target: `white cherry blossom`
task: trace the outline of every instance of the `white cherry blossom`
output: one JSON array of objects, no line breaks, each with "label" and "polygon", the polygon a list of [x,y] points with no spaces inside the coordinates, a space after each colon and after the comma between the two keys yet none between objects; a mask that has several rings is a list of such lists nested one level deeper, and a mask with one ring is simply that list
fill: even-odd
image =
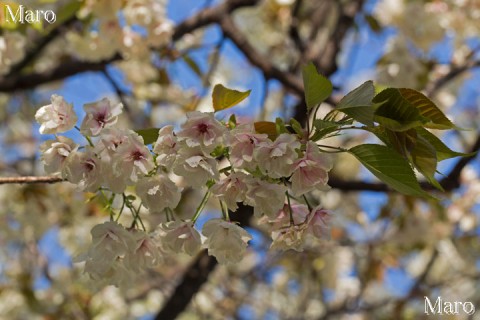
[{"label": "white cherry blossom", "polygon": [[188,147],[200,147],[208,154],[224,141],[224,135],[227,131],[226,127],[217,120],[214,117],[213,113],[204,113],[197,111],[187,113],[187,121],[182,126],[182,130],[177,134],[178,139],[184,141]]},{"label": "white cherry blossom", "polygon": [[262,215],[266,215],[270,218],[275,218],[280,210],[283,208],[285,201],[285,197],[286,187],[281,185],[271,183],[255,178],[251,177],[246,181],[248,188],[245,203],[253,207],[255,216],[259,217]]},{"label": "white cherry blossom", "polygon": [[45,142],[40,146],[41,156],[41,160],[44,165],[44,169],[47,174],[59,174],[63,171],[66,160],[70,153],[78,148],[78,145],[74,143],[71,139],[62,136],[58,136],[55,140],[49,140]]},{"label": "white cherry blossom", "polygon": [[300,148],[300,143],[295,135],[283,133],[279,135],[275,141],[270,141],[261,143],[255,153],[256,157],[255,158],[260,169],[264,174],[274,178],[289,177],[293,171],[293,162],[299,158],[295,149]]},{"label": "white cherry blossom", "polygon": [[103,160],[111,161],[111,158],[114,156],[115,152],[121,144],[128,140],[129,131],[119,129],[115,127],[112,127],[102,130],[101,134],[100,134],[98,143],[95,146],[95,151],[100,155]]},{"label": "white cherry blossom", "polygon": [[144,205],[147,208],[152,212],[161,212],[166,208],[175,208],[178,204],[181,198],[181,189],[175,185],[175,183],[170,180],[166,174],[158,174],[154,176],[141,178],[136,185],[136,193],[141,198]]},{"label": "white cherry blossom", "polygon": [[10,67],[16,63],[24,58],[25,54],[25,46],[27,42],[25,37],[21,33],[17,32],[7,32],[0,36],[0,75],[8,73],[10,71]]},{"label": "white cherry blossom", "polygon": [[247,191],[247,185],[245,181],[247,179],[247,175],[241,172],[234,172],[211,187],[211,192],[215,195],[221,200],[225,202],[229,210],[234,211],[238,208],[237,202],[241,202],[245,200],[245,196]]},{"label": "white cherry blossom", "polygon": [[36,120],[41,126],[39,130],[41,134],[53,134],[65,132],[73,128],[77,121],[77,117],[73,109],[73,105],[66,102],[63,97],[55,94],[51,95],[51,104],[42,107],[36,112],[35,117]]},{"label": "white cherry blossom", "polygon": [[132,232],[130,232],[133,238],[135,244],[133,248],[129,248],[125,256],[124,261],[126,266],[131,270],[138,272],[142,271],[146,268],[150,268],[156,266],[161,262],[162,258],[160,250],[155,240],[151,236],[144,232],[139,230],[135,230]]},{"label": "white cherry blossom", "polygon": [[222,219],[211,219],[204,224],[202,231],[203,235],[207,238],[205,243],[208,249],[209,255],[214,255],[220,264],[234,264],[239,262],[242,260],[246,250],[247,244],[252,238],[248,232],[236,224],[231,222],[228,222]]},{"label": "white cherry blossom", "polygon": [[135,243],[134,239],[130,233],[118,223],[111,221],[110,221],[97,225],[91,230],[92,239],[92,243],[86,255],[79,259],[86,261],[85,268],[85,272],[89,273],[93,279],[97,279],[107,274],[107,272],[111,271],[112,265],[120,258],[124,257],[126,253],[135,248]]},{"label": "white cherry blossom", "polygon": [[86,113],[86,115],[81,125],[80,129],[82,134],[89,136],[98,136],[103,129],[109,127],[113,126],[117,121],[118,117],[122,112],[123,107],[121,103],[114,105],[113,106],[108,98],[103,98],[102,100],[84,105],[84,109]]},{"label": "white cherry blossom", "polygon": [[243,125],[238,127],[231,131],[230,140],[229,142],[231,150],[230,151],[230,161],[232,165],[236,168],[242,168],[246,169],[255,170],[256,166],[256,162],[254,160],[254,152],[257,146],[262,143],[266,143],[269,137],[265,134],[256,134],[254,131],[253,126],[247,126]]},{"label": "white cherry blossom", "polygon": [[303,225],[301,226],[292,225],[272,232],[272,243],[270,249],[283,251],[291,249],[302,252],[305,240],[304,237],[305,228]]},{"label": "white cherry blossom", "polygon": [[194,187],[199,187],[204,186],[207,181],[211,179],[218,180],[219,176],[216,160],[209,156],[205,156],[202,150],[198,147],[194,148],[182,147],[179,151],[179,155],[174,165],[173,170],[174,173],[184,178],[188,184]]},{"label": "white cherry blossom", "polygon": [[112,157],[113,163],[113,170],[115,175],[123,177],[128,183],[135,183],[138,179],[138,175],[145,175],[153,169],[154,167],[153,157],[148,148],[144,145],[143,138],[133,131],[129,131],[127,138],[123,143],[119,145]]},{"label": "white cherry blossom", "polygon": [[331,215],[332,215],[331,211],[323,209],[321,206],[317,206],[317,207],[313,209],[309,216],[308,220],[307,233],[319,239],[324,239],[329,237],[330,233],[330,227]]},{"label": "white cherry blossom", "polygon": [[289,206],[288,204],[284,204],[283,208],[279,211],[277,216],[272,221],[274,224],[274,228],[279,229],[289,224],[290,224],[290,209],[291,207],[293,221],[295,225],[298,225],[306,222],[310,212],[307,206],[303,204],[294,203]]},{"label": "white cherry blossom", "polygon": [[93,192],[99,188],[102,182],[102,168],[100,159],[95,154],[91,148],[87,147],[85,152],[75,151],[71,152],[67,159],[64,169],[64,177],[70,182],[78,185],[81,190]]},{"label": "white cherry blossom", "polygon": [[328,155],[320,153],[318,146],[310,140],[307,144],[305,153],[303,157],[294,163],[294,171],[290,179],[292,186],[292,192],[295,196],[299,196],[315,189],[324,189],[328,188],[327,184],[328,180],[328,171],[332,169],[332,164],[328,156]]},{"label": "white cherry blossom", "polygon": [[172,221],[158,225],[156,233],[163,249],[169,252],[174,253],[182,252],[192,256],[196,254],[200,250],[201,244],[201,238],[199,233],[193,226],[193,222],[189,220],[185,221],[176,221]]},{"label": "white cherry blossom", "polygon": [[159,130],[159,135],[154,145],[153,151],[158,155],[156,159],[157,164],[163,166],[167,168],[171,168],[175,161],[177,157],[178,149],[178,143],[176,135],[173,130],[173,126],[169,125],[165,126]]}]

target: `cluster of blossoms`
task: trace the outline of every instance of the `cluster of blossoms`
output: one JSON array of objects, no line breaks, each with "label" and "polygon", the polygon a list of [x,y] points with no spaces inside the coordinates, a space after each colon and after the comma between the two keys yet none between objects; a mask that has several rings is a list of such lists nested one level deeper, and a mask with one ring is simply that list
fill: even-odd
[{"label": "cluster of blossoms", "polygon": [[[73,31],[69,32],[66,37],[71,53],[82,60],[91,61],[100,61],[111,57],[118,52],[127,59],[133,57],[139,58],[148,57],[149,53],[149,47],[156,48],[169,44],[173,30],[173,24],[166,16],[166,2],[159,0],[140,0],[114,1],[104,0],[100,1],[94,0],[86,1],[79,13],[80,18],[94,17],[98,26],[94,26],[84,34]],[[143,32],[139,31],[140,27]],[[118,17],[123,17],[123,20]]]},{"label": "cluster of blossoms", "polygon": [[[80,127],[76,127],[77,118],[71,106],[61,96],[53,95],[50,104],[39,109],[36,114],[41,134],[55,134],[55,140],[48,140],[41,146],[42,160],[46,172],[62,177],[85,191],[103,193],[106,189],[123,197],[123,205],[117,217],[112,212],[110,221],[94,227],[92,231],[93,244],[83,257],[86,271],[94,280],[105,279],[110,283],[120,284],[126,271],[132,276],[147,267],[152,267],[160,262],[163,252],[196,254],[202,246],[221,263],[232,264],[241,261],[251,237],[244,229],[230,220],[229,213],[237,211],[239,202],[253,207],[255,216],[272,228],[272,248],[302,250],[307,237],[322,238],[327,234],[329,213],[320,207],[312,208],[306,201],[305,193],[326,189],[331,164],[328,157],[320,151],[316,144],[296,134],[283,133],[273,140],[266,135],[257,133],[251,124],[236,124],[234,120],[226,123],[217,120],[212,113],[192,112],[187,114],[187,120],[176,133],[172,125],[159,129],[158,137],[151,150],[145,145],[143,137],[134,131],[121,129],[116,124],[123,106],[113,104],[107,99],[84,105],[85,115]],[[180,202],[182,187],[205,188],[205,196],[190,220],[175,219],[174,210]],[[165,214],[168,220],[147,233],[131,197],[124,193],[132,185],[142,204],[149,212]],[[194,226],[210,195],[217,198],[222,208],[223,218],[209,219],[199,233]],[[56,135],[75,128],[87,139],[88,145],[80,146],[67,137]],[[134,218],[133,225],[127,229],[117,222],[125,206],[129,208]]]},{"label": "cluster of blossoms", "polygon": [[0,33],[0,75],[7,74],[11,66],[23,59],[24,55],[24,48],[26,44],[26,39],[20,33],[16,32],[7,32],[2,35]]}]

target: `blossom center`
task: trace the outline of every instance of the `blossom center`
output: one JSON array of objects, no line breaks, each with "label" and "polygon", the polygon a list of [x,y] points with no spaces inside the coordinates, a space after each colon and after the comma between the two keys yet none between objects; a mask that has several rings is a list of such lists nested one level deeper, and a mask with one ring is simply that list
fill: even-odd
[{"label": "blossom center", "polygon": [[202,123],[198,125],[198,131],[203,134],[207,132],[208,130],[208,125],[204,123]]},{"label": "blossom center", "polygon": [[138,161],[138,160],[142,160],[144,157],[143,153],[141,151],[137,150],[135,151],[131,154],[133,160]]},{"label": "blossom center", "polygon": [[91,159],[87,159],[89,160],[85,161],[84,165],[85,169],[89,172],[92,171],[95,167],[95,162]]},{"label": "blossom center", "polygon": [[98,113],[96,116],[95,120],[103,126],[104,125],[106,121],[105,122],[106,114],[104,113]]}]

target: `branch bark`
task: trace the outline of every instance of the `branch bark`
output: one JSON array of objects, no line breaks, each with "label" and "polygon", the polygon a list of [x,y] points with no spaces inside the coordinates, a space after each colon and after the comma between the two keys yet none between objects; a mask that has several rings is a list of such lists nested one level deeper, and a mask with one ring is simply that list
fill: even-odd
[{"label": "branch bark", "polygon": [[56,183],[66,181],[62,179],[62,178],[50,176],[25,176],[21,177],[0,177],[0,185],[3,184],[24,184],[45,183]]},{"label": "branch bark", "polygon": [[[207,254],[207,250],[203,250],[197,257],[185,273],[182,280],[179,283],[174,292],[169,298],[162,308],[157,314],[155,318],[157,320],[167,320],[174,319],[183,312],[187,308],[195,294],[200,290],[204,283],[208,280],[210,273],[214,271],[215,267],[217,266],[217,262],[215,258]],[[253,215],[253,211],[252,207],[240,205],[236,212],[229,214],[233,222],[238,222],[240,226],[245,227],[250,225],[250,219]]]}]

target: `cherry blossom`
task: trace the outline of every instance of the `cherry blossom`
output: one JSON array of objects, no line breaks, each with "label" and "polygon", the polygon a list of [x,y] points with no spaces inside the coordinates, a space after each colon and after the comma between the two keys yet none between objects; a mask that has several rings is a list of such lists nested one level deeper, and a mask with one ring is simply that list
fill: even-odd
[{"label": "cherry blossom", "polygon": [[300,252],[303,251],[304,243],[304,238],[305,226],[300,226],[292,225],[272,232],[272,239],[273,241],[270,248],[274,250],[281,250],[283,251],[291,249],[295,250]]},{"label": "cherry blossom", "polygon": [[73,110],[73,105],[66,102],[63,97],[55,94],[51,95],[51,104],[42,107],[36,112],[35,117],[36,120],[41,126],[39,130],[41,134],[53,134],[65,132],[73,128],[77,121],[77,117]]},{"label": "cherry blossom", "polygon": [[252,238],[248,232],[234,223],[226,221],[222,219],[212,219],[207,221],[203,227],[202,232],[207,239],[205,243],[208,249],[209,255],[214,255],[220,264],[233,264],[241,261],[246,250],[247,244]]},{"label": "cherry blossom", "polygon": [[66,179],[70,182],[78,185],[81,190],[94,192],[100,187],[102,180],[102,168],[100,159],[96,155],[90,147],[87,147],[85,152],[75,151],[71,152],[67,159],[64,169],[65,174],[64,175]]},{"label": "cherry blossom", "polygon": [[99,141],[95,146],[95,150],[102,158],[102,160],[106,160],[111,161],[111,159],[114,155],[118,147],[123,143],[128,140],[129,131],[119,129],[115,127],[111,127],[102,131],[101,135],[99,137]]},{"label": "cherry blossom", "polygon": [[272,221],[274,224],[274,228],[279,229],[289,224],[290,224],[290,208],[294,225],[298,225],[306,222],[310,212],[307,206],[303,204],[294,204],[290,205],[284,204],[283,208],[279,211],[277,216]]},{"label": "cherry blossom", "polygon": [[85,272],[89,273],[93,279],[100,278],[106,275],[111,269],[113,264],[119,259],[136,247],[134,239],[132,235],[118,223],[111,221],[109,221],[102,224],[97,225],[91,230],[92,240],[92,244],[86,254],[78,259],[81,261],[86,261],[85,268]]},{"label": "cherry blossom", "polygon": [[148,148],[144,145],[142,137],[133,131],[129,131],[126,139],[123,143],[119,145],[112,157],[113,163],[113,170],[115,175],[124,177],[125,180],[132,184],[138,180],[138,176],[142,174],[146,175],[150,171],[154,168],[153,156]]},{"label": "cherry blossom", "polygon": [[150,268],[155,266],[159,264],[162,259],[160,251],[154,239],[149,235],[143,231],[135,230],[131,234],[135,243],[134,248],[129,250],[125,256],[124,260],[125,264],[128,268],[137,272],[144,270],[146,268]]},{"label": "cherry blossom", "polygon": [[76,150],[78,146],[70,139],[62,136],[58,136],[55,140],[49,140],[43,143],[40,147],[41,155],[41,159],[44,165],[44,169],[47,174],[58,174],[65,175],[62,173],[67,158],[71,152]]},{"label": "cherry blossom", "polygon": [[280,134],[274,142],[269,141],[261,143],[255,153],[256,154],[255,158],[262,173],[273,178],[289,177],[293,170],[293,163],[298,157],[296,149],[300,148],[300,144],[295,135],[289,134]]},{"label": "cherry blossom", "polygon": [[238,208],[237,202],[244,202],[247,189],[247,185],[245,181],[247,179],[247,175],[241,172],[235,172],[218,182],[211,188],[211,192],[217,196],[221,200],[225,202],[229,210],[234,211]]},{"label": "cherry blossom", "polygon": [[161,224],[157,228],[156,233],[163,249],[169,252],[174,253],[182,252],[192,256],[198,252],[201,246],[201,237],[197,230],[194,229],[192,221],[180,221],[176,220]]},{"label": "cherry blossom", "polygon": [[230,155],[230,161],[232,165],[237,168],[242,168],[251,170],[255,170],[256,166],[256,162],[254,162],[254,152],[257,146],[258,146],[262,143],[266,143],[269,137],[265,134],[256,134],[254,131],[253,126],[242,125],[232,130],[230,137],[230,144],[231,148]]},{"label": "cherry blossom", "polygon": [[181,196],[181,189],[164,174],[159,174],[154,176],[142,178],[136,183],[136,192],[140,197],[145,207],[149,209],[152,212],[161,212],[166,208],[175,208],[179,203]]},{"label": "cherry blossom", "polygon": [[307,144],[304,156],[293,163],[294,171],[290,179],[292,183],[292,192],[295,196],[299,196],[315,189],[322,189],[328,188],[327,184],[328,180],[328,171],[332,169],[332,165],[328,155],[320,153],[318,146],[314,142],[310,141]]},{"label": "cherry blossom", "polygon": [[287,189],[285,186],[271,183],[256,178],[250,177],[247,181],[247,186],[248,186],[245,203],[253,207],[255,216],[259,217],[262,215],[266,215],[271,218],[274,218],[283,207],[285,202],[285,193]]},{"label": "cherry blossom", "polygon": [[187,121],[182,125],[182,129],[177,135],[179,140],[185,141],[188,147],[200,147],[208,154],[223,142],[227,128],[214,118],[213,113],[203,113],[198,111],[187,113]]},{"label": "cherry blossom", "polygon": [[190,148],[180,148],[178,159],[175,162],[173,169],[174,173],[184,178],[188,184],[194,187],[199,187],[204,186],[207,181],[211,179],[218,180],[219,174],[217,167],[217,163],[215,159],[209,156],[205,156],[201,148],[200,147]]},{"label": "cherry blossom", "polygon": [[117,121],[118,117],[122,112],[122,104],[112,105],[109,99],[105,98],[101,100],[93,103],[85,104],[83,108],[85,109],[86,115],[81,125],[80,130],[84,135],[91,136],[98,136],[103,129],[109,127],[113,126]]},{"label": "cherry blossom", "polygon": [[10,70],[10,66],[14,64],[23,59],[24,55],[25,55],[24,50],[26,43],[26,39],[21,33],[17,32],[6,32],[0,36],[0,75],[5,74]]},{"label": "cherry blossom", "polygon": [[323,209],[321,206],[318,206],[312,210],[308,219],[307,233],[310,234],[319,239],[323,239],[328,238],[329,234],[330,225],[331,217],[332,213],[328,210]]},{"label": "cherry blossom", "polygon": [[170,168],[176,160],[178,151],[178,142],[175,134],[173,130],[173,126],[165,126],[159,130],[159,135],[152,151],[159,155],[156,158],[156,163],[167,168]]}]

